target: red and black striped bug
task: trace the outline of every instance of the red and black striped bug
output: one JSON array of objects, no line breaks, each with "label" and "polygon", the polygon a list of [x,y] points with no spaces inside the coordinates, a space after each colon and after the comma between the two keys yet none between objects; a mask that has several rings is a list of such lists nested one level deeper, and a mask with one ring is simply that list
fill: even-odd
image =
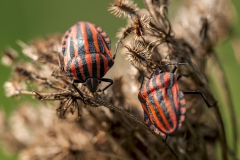
[{"label": "red and black striped bug", "polygon": [[171,72],[163,72],[162,70],[158,69],[151,74],[150,78],[140,89],[138,96],[140,102],[144,111],[144,120],[147,125],[157,134],[168,137],[168,135],[172,136],[175,135],[178,130],[181,126],[185,118],[186,106],[185,97],[184,99],[184,94],[200,94],[206,103],[209,108],[210,106],[206,99],[201,92],[197,90],[195,91],[187,91],[183,92],[179,90],[179,87],[177,81],[181,78],[180,74],[177,78],[174,74],[177,68],[175,65]]},{"label": "red and black striped bug", "polygon": [[[111,48],[110,40],[106,33],[99,27],[91,23],[83,21],[79,21],[68,30],[66,32],[62,39],[62,51],[64,59],[64,66],[62,66],[60,60],[59,56],[59,65],[62,70],[66,71],[68,76],[71,76],[75,78],[72,82],[72,85],[74,88],[80,95],[83,99],[83,93],[76,87],[75,83],[82,83],[92,92],[96,92],[101,81],[111,83],[99,91],[103,91],[113,84],[113,80],[106,78],[102,78],[113,65],[116,54],[115,53],[113,57],[110,50]],[[84,98],[83,101],[85,103]]]}]

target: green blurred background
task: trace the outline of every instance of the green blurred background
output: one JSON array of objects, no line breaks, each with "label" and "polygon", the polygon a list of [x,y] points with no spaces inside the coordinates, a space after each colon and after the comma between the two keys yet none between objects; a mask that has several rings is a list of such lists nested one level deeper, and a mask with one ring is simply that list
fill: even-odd
[{"label": "green blurred background", "polygon": [[[17,40],[21,40],[27,42],[37,37],[42,37],[52,33],[64,33],[67,29],[78,21],[82,20],[89,21],[98,25],[107,32],[108,35],[111,39],[113,45],[116,41],[115,34],[119,28],[125,26],[126,22],[124,19],[119,19],[110,14],[107,10],[108,4],[114,0],[106,0],[102,1],[90,0],[86,1],[80,0],[43,0],[39,1],[23,0],[1,0],[0,5],[0,51],[7,47],[12,47],[18,51],[20,51],[20,47],[16,43]],[[238,52],[238,56],[240,59],[240,49],[236,48],[240,46],[240,22],[236,21],[234,24],[234,28],[229,37],[219,44],[216,49],[227,76],[228,83],[230,86],[231,93],[233,100],[236,113],[236,116],[240,115],[240,66],[239,64],[240,60],[237,61],[233,51]],[[11,74],[10,69],[0,64],[0,71],[1,75],[0,82],[1,89],[0,90],[0,109],[4,109],[9,114],[14,108],[19,100],[12,98],[6,98],[2,87],[5,81],[7,81]],[[0,160],[18,159],[16,155],[12,156],[12,155],[7,156],[1,148],[0,151]],[[240,15],[240,0],[232,0],[233,3],[236,10],[236,14]],[[176,8],[172,6],[181,2],[178,0],[172,0],[171,3],[170,12],[173,12]],[[223,101],[219,101],[222,113],[228,113]],[[229,115],[224,115],[224,122],[226,126],[231,126],[229,123]],[[228,130],[227,135],[229,139],[229,146],[232,143],[231,132]],[[143,2],[139,0],[135,0],[139,7],[143,7]],[[217,94],[217,99],[222,99],[221,94]],[[238,118],[238,128],[240,128],[240,118]],[[214,90],[219,93],[217,86]],[[232,128],[226,127],[227,130]],[[232,47],[234,43],[236,47]],[[238,129],[238,133],[240,133],[240,129]],[[240,148],[239,144],[237,148]]]}]

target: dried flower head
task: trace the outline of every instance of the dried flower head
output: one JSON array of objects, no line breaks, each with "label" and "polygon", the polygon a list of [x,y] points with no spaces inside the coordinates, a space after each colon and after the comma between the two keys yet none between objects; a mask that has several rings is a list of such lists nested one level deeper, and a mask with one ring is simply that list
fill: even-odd
[{"label": "dried flower head", "polygon": [[114,3],[110,4],[110,8],[109,6],[108,10],[117,17],[128,17],[135,16],[137,11],[140,9],[138,9],[136,4],[134,4],[134,2],[130,0],[115,0]]}]

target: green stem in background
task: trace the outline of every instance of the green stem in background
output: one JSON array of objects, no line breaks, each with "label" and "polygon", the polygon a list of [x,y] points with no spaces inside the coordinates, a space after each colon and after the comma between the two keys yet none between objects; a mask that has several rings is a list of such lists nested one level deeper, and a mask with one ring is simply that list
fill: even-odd
[{"label": "green stem in background", "polygon": [[237,127],[237,122],[235,114],[233,102],[232,97],[230,92],[230,88],[225,77],[226,77],[226,74],[225,74],[222,66],[216,54],[214,52],[211,57],[214,62],[215,65],[214,66],[217,71],[216,73],[218,77],[218,81],[221,85],[224,91],[223,93],[225,98],[228,105],[228,107],[230,114],[231,121],[233,132],[233,140],[234,138],[233,145],[234,151],[236,154],[238,145],[237,144],[238,140]]}]

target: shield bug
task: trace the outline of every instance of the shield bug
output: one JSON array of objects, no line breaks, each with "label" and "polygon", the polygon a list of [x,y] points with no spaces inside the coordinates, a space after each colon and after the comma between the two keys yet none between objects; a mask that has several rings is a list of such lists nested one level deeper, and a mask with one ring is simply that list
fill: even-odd
[{"label": "shield bug", "polygon": [[185,118],[186,108],[186,104],[184,94],[200,94],[206,103],[209,108],[210,106],[206,99],[201,92],[197,90],[195,91],[189,91],[183,92],[179,90],[178,81],[180,79],[181,75],[177,77],[174,74],[177,68],[175,65],[171,72],[164,72],[159,69],[155,70],[151,75],[149,80],[145,84],[141,86],[138,96],[138,98],[144,111],[144,120],[147,125],[157,134],[163,136],[174,135],[178,130],[181,126]]},{"label": "shield bug", "polygon": [[67,75],[76,78],[72,81],[72,85],[74,88],[80,95],[83,99],[83,93],[76,87],[75,83],[82,83],[92,92],[96,92],[101,81],[110,83],[106,87],[98,91],[103,91],[113,84],[112,79],[102,78],[113,65],[116,53],[113,57],[110,50],[111,48],[110,40],[106,33],[99,27],[94,24],[84,21],[80,21],[67,30],[62,39],[62,52],[64,59],[64,64],[65,65],[61,66],[60,57],[58,54],[59,60],[59,65],[62,70],[66,71]]}]

